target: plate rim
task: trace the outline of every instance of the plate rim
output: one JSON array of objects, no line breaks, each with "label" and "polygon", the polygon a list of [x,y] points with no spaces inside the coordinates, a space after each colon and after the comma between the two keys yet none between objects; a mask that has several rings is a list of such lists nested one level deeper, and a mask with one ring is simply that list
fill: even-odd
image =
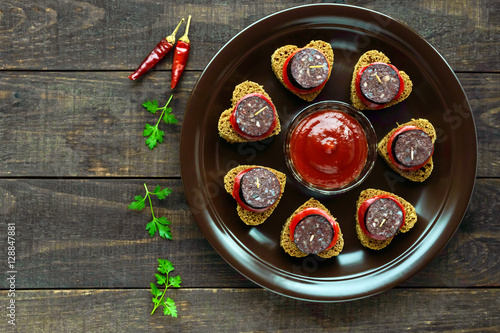
[{"label": "plate rim", "polygon": [[[387,15],[374,10],[352,5],[336,4],[306,4],[285,9],[266,16],[260,19],[243,29],[231,38],[211,59],[201,74],[194,86],[187,103],[185,117],[181,132],[180,155],[181,177],[185,195],[191,211],[198,226],[215,251],[233,268],[252,282],[275,293],[288,297],[307,301],[322,302],[339,302],[355,300],[372,296],[391,288],[406,280],[427,265],[446,245],[451,239],[460,225],[466,213],[474,191],[477,174],[478,160],[478,150],[477,131],[473,114],[468,98],[462,86],[455,73],[440,53],[419,33],[404,23]],[[469,185],[467,198],[462,200],[467,203],[459,214],[458,223],[452,228],[446,228],[447,241],[426,248],[424,252],[428,252],[432,248],[432,255],[420,256],[420,263],[407,268],[404,274],[379,288],[372,290],[368,293],[327,299],[298,293],[291,293],[287,290],[281,290],[278,286],[271,287],[249,271],[248,267],[242,267],[242,264],[229,260],[230,255],[222,240],[215,241],[214,237],[220,237],[222,230],[217,232],[206,223],[202,216],[195,213],[195,203],[189,194],[189,184],[185,179],[186,169],[187,150],[183,148],[186,144],[187,113],[195,97],[196,92],[211,66],[224,51],[235,41],[265,22],[281,15],[285,15],[289,12],[302,10],[306,8],[314,8],[318,9],[323,7],[334,8],[347,8],[351,10],[360,11],[384,18],[406,30],[405,32],[415,35],[422,42],[432,49],[433,53],[437,56],[440,62],[446,66],[446,71],[453,76],[467,104],[470,113],[475,144],[473,151],[474,155],[473,162],[474,175]],[[405,261],[407,257],[414,256],[414,252],[419,251],[423,242],[433,228],[429,228],[425,234],[420,235],[414,246],[410,247],[400,255],[382,266],[391,266],[394,262]],[[267,263],[246,248],[243,244],[239,243],[240,247],[244,249],[245,254],[253,258],[260,265],[269,266],[281,275],[281,269]],[[230,237],[235,243],[239,242],[226,225],[222,225],[226,238]],[[324,280],[324,278],[301,277],[306,280]],[[377,267],[376,271],[385,270],[385,267]],[[436,220],[441,219],[437,216]],[[289,275],[290,271],[285,273]]]}]

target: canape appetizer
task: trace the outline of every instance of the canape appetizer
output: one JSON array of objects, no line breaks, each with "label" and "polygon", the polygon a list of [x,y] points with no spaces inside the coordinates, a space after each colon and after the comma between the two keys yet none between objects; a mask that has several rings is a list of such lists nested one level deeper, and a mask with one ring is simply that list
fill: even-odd
[{"label": "canape appetizer", "polygon": [[271,57],[272,70],[278,79],[286,88],[299,97],[307,101],[313,101],[321,91],[330,77],[334,60],[334,55],[333,50],[330,44],[320,40],[315,40],[301,48],[294,45],[286,45],[277,49]]}]

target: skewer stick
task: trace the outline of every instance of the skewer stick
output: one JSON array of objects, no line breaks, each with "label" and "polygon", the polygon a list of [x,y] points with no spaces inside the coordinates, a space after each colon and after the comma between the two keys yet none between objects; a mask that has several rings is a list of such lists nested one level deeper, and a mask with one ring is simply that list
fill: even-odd
[{"label": "skewer stick", "polygon": [[254,114],[256,116],[257,115],[266,109],[267,109],[267,106],[264,107],[258,111]]}]

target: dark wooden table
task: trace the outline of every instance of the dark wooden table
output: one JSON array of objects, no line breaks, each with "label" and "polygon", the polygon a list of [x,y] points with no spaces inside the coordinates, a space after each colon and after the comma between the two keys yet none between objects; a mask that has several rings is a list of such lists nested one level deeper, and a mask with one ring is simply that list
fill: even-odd
[{"label": "dark wooden table", "polygon": [[[0,331],[35,332],[114,332],[179,331],[183,332],[346,331],[500,331],[500,231],[498,198],[500,193],[500,93],[500,2],[491,0],[415,1],[344,1],[388,14],[416,30],[442,54],[456,73],[469,98],[477,128],[479,156],[476,187],[462,225],[442,252],[426,268],[395,288],[366,299],[346,303],[324,304],[293,300],[258,287],[229,266],[207,242],[195,223],[184,196],[180,177],[179,142],[185,104],[197,79],[214,54],[234,35],[252,23],[276,11],[302,4],[328,1],[253,0],[223,1],[103,1],[5,0],[0,5],[0,243],[3,270],[0,295],[1,312]],[[192,51],[186,71],[172,101],[173,112],[180,119],[179,124],[167,126],[165,142],[151,152],[144,145],[143,126],[158,119],[140,106],[148,98],[165,102],[170,95],[171,60],[163,62],[138,85],[126,78],[158,40],[170,33],[179,19],[193,14],[191,31]],[[151,212],[134,212],[127,208],[135,195],[143,193],[143,184],[173,188],[173,193],[166,200],[153,202],[157,213],[172,220],[173,241],[148,236],[145,227]],[[179,318],[164,317],[160,311],[150,316],[152,306],[150,290],[159,258],[168,258],[183,279],[182,288],[167,292],[177,303]],[[15,281],[8,279],[8,225],[15,225]],[[15,326],[9,324],[9,312],[10,300],[15,300]]]}]

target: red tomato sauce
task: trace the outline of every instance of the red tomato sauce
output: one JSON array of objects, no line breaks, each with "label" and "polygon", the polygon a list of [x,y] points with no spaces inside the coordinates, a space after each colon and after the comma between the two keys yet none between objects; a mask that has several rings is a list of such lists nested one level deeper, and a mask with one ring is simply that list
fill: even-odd
[{"label": "red tomato sauce", "polygon": [[319,187],[331,189],[341,187],[348,184],[358,176],[362,170],[367,159],[367,139],[361,126],[353,117],[342,112],[334,110],[324,110],[312,114],[303,119],[293,131],[290,142],[291,159],[297,171],[305,181]]}]

